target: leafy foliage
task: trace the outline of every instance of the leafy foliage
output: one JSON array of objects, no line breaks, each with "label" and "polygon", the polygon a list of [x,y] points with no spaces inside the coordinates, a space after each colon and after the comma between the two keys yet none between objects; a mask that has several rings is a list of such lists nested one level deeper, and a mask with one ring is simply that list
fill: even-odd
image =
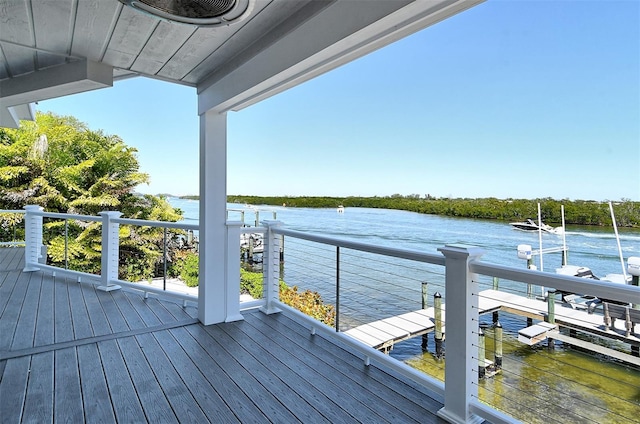
[{"label": "leafy foliage", "polygon": [[199,280],[198,281],[199,273],[199,258],[197,254],[189,253],[185,258],[183,262],[182,270],[180,274],[180,278],[185,282],[188,287],[197,287]]},{"label": "leafy foliage", "polygon": [[[280,294],[280,300],[284,303],[330,326],[335,325],[335,319],[336,311],[334,306],[329,304],[325,304],[318,292],[313,292],[309,290],[299,291],[298,286],[289,287],[282,279],[279,284]],[[263,277],[262,273],[248,271],[241,268],[241,292],[250,294],[253,298],[262,298],[263,294]]]},{"label": "leafy foliage", "polygon": [[241,293],[251,295],[255,299],[259,299],[263,297],[263,274],[259,272],[252,272],[241,268],[240,273],[240,285]]},{"label": "leafy foliage", "polygon": [[[119,211],[127,218],[175,222],[182,217],[179,211],[173,209],[163,197],[134,194],[135,187],[150,180],[148,175],[140,172],[135,148],[128,147],[120,137],[91,130],[83,123],[72,117],[38,113],[34,122],[24,121],[19,129],[0,128],[0,209],[21,209],[26,205],[41,205],[46,211],[96,216],[103,211]],[[65,259],[70,269],[93,273],[100,273],[101,243],[101,223],[72,220],[66,221],[46,219],[44,224],[43,239],[48,248],[48,259],[53,265],[64,266]],[[156,275],[164,260],[171,262],[176,254],[180,232],[168,233],[166,254],[164,247],[164,232],[162,228],[132,226],[121,226],[120,231],[120,252],[119,277],[132,281],[148,279]]]},{"label": "leafy foliage", "polygon": [[280,287],[280,300],[284,303],[306,314],[319,321],[331,326],[335,326],[335,317],[336,313],[334,305],[324,303],[319,293],[308,290],[299,292],[297,286],[289,287],[281,282]]},{"label": "leafy foliage", "polygon": [[24,214],[0,213],[0,242],[4,242],[24,240]]}]

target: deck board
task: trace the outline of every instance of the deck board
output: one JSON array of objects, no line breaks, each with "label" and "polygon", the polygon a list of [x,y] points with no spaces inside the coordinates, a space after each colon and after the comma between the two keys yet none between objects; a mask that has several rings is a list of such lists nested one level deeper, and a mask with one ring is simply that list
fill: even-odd
[{"label": "deck board", "polygon": [[22,418],[24,422],[44,423],[49,422],[53,422],[54,382],[54,352],[48,352],[32,356],[30,367],[41,371],[36,374],[29,377],[29,384],[27,390]]},{"label": "deck board", "polygon": [[185,382],[189,382],[188,386],[194,399],[205,414],[210,417],[215,416],[219,417],[220,422],[230,423],[239,421],[229,409],[223,400],[206,378],[196,366],[188,353],[184,351],[180,345],[169,331],[163,331],[154,333],[155,338],[166,354],[176,372]]},{"label": "deck board", "polygon": [[259,379],[264,375],[262,369],[258,369],[257,373],[249,372],[242,363],[237,360],[234,354],[229,353],[219,341],[216,337],[216,326],[209,326],[207,327],[190,327],[189,330],[195,335],[198,340],[205,338],[205,334],[208,335],[208,340],[210,344],[207,350],[214,360],[223,366],[223,370],[231,379],[247,396],[253,402],[258,406],[264,415],[274,422],[293,422],[297,421],[294,414],[281,404],[275,396],[261,384]]},{"label": "deck board", "polygon": [[[55,351],[55,358],[54,393],[56,393],[54,400],[54,422],[84,422],[84,417],[82,395],[78,365],[77,353],[75,348],[68,348]],[[36,371],[39,373],[48,371],[47,367]]]},{"label": "deck board", "polygon": [[[151,296],[146,300],[139,292],[120,290],[104,293],[88,283],[40,272],[0,271],[0,303],[0,414],[3,422],[19,423],[34,422],[249,422],[377,423],[442,422],[434,413],[442,407],[441,400],[422,388],[377,366],[367,366],[344,345],[319,335],[311,336],[306,328],[284,314],[266,315],[257,311],[244,312],[245,321],[207,326],[196,323],[197,306],[182,307],[181,301],[167,301]],[[10,250],[12,264],[19,260],[20,248]],[[4,254],[0,248],[0,262],[8,263]]]},{"label": "deck board", "polygon": [[[279,374],[290,376],[287,380],[294,384],[298,381],[308,381],[317,390],[319,403],[321,405],[320,412],[333,422],[354,422],[370,420],[374,414],[366,405],[360,405],[342,385],[337,383],[320,372],[307,364],[307,351],[298,346],[290,346],[286,348],[278,344],[270,343],[270,339],[262,334],[273,331],[272,328],[253,315],[247,315],[246,321],[255,328],[257,332],[250,332],[257,346],[268,346],[269,355],[265,354],[266,358],[277,360],[283,365],[289,368],[289,372],[279,372]],[[349,410],[349,414],[339,413],[339,411]],[[292,373],[296,377],[290,377]]]},{"label": "deck board", "polygon": [[29,281],[26,292],[23,305],[21,309],[19,321],[11,345],[13,349],[27,348],[32,346],[35,335],[36,324],[42,279],[41,275],[29,274]]},{"label": "deck board", "polygon": [[205,422],[207,419],[189,390],[184,390],[185,384],[171,364],[170,360],[166,355],[157,341],[152,334],[143,334],[136,337],[141,349],[144,354],[164,393],[170,394],[167,399],[171,405],[174,412],[180,422]]},{"label": "deck board", "polygon": [[115,415],[111,405],[109,393],[105,376],[103,370],[100,356],[98,352],[98,348],[96,344],[77,346],[78,363],[82,392],[84,414],[88,421],[99,422],[115,422]]},{"label": "deck board", "polygon": [[67,279],[64,283],[67,287],[71,309],[71,318],[73,323],[74,337],[77,338],[93,337],[94,333],[91,325],[91,321],[87,318],[88,313],[84,299],[82,288],[82,284],[78,284],[77,282],[70,282]]},{"label": "deck board", "polygon": [[72,322],[68,288],[66,283],[62,281],[58,283],[54,283],[54,312],[52,318],[54,321],[54,339],[56,343],[74,340],[75,337]]},{"label": "deck board", "polygon": [[121,353],[117,340],[109,340],[98,343],[98,346],[106,380],[109,390],[111,401],[119,406],[115,411],[117,421],[123,423],[143,422],[146,420],[144,412],[139,400],[134,386]]},{"label": "deck board", "polygon": [[0,272],[9,271],[9,270],[14,271],[21,270],[24,266],[24,255],[21,253],[25,250],[22,248],[2,247],[4,254],[0,256]]},{"label": "deck board", "polygon": [[231,378],[211,356],[208,352],[209,348],[218,349],[213,344],[212,340],[209,340],[209,336],[204,337],[204,331],[197,341],[195,335],[199,332],[196,326],[192,326],[187,328],[179,328],[171,330],[172,335],[185,351],[189,353],[189,357],[193,360],[195,366],[208,381],[218,394],[223,398],[240,422],[263,422],[267,420],[266,416],[262,412],[248,396],[235,384]]},{"label": "deck board", "polygon": [[0,416],[4,422],[11,423],[20,422],[27,386],[31,361],[31,357],[21,357],[7,362],[3,374],[0,386]]},{"label": "deck board", "polygon": [[[228,324],[215,327],[220,330],[215,333],[216,339],[222,342],[223,347],[234,355],[240,363],[255,362],[256,367],[253,373],[261,384],[266,388],[301,422],[328,423],[328,419],[317,410],[307,403],[307,399],[316,404],[318,397],[316,391],[312,390],[310,386],[305,384],[298,390],[291,390],[292,381],[284,378],[283,369],[276,360],[265,361],[269,356],[269,352],[262,352],[258,349],[244,332],[244,322],[234,325]],[[322,401],[326,403],[326,397],[322,397]]]},{"label": "deck board", "polygon": [[36,329],[34,336],[34,346],[40,346],[54,343],[55,338],[54,322],[53,318],[54,314],[54,284],[45,284],[41,284],[40,296],[38,304],[38,311]]},{"label": "deck board", "polygon": [[124,361],[128,369],[139,400],[148,422],[169,423],[178,422],[164,393],[144,356],[140,347],[134,337],[128,337],[117,340],[122,353]]},{"label": "deck board", "polygon": [[7,319],[0,320],[0,351],[9,349],[13,340],[15,332],[21,312],[22,306],[24,302],[29,280],[29,274],[19,273],[11,275],[15,275],[16,279],[11,291],[7,298],[7,302],[2,313],[2,317]]},{"label": "deck board", "polygon": [[103,315],[106,325],[100,331],[96,331],[96,327],[97,323],[92,320],[92,325],[94,329],[94,333],[98,334],[102,332],[106,334],[113,332],[117,332],[126,331],[135,328],[130,325],[118,307],[112,294],[107,292],[92,290],[92,287],[84,285],[83,290],[84,295],[93,300],[95,297],[96,305],[96,311],[94,312],[94,316],[101,320]]},{"label": "deck board", "polygon": [[324,374],[337,384],[343,385],[346,380],[354,383],[350,388],[350,392],[357,401],[371,408],[374,413],[380,416],[382,420],[392,422],[396,420],[403,422],[417,421],[422,422],[441,422],[433,413],[419,405],[414,405],[419,411],[413,418],[409,418],[404,415],[413,408],[409,408],[404,396],[389,390],[382,380],[377,380],[370,377],[371,368],[365,366],[363,360],[355,356],[344,349],[336,349],[336,345],[319,336],[311,336],[307,330],[285,317],[277,316],[266,322],[278,330],[293,343],[300,346],[322,364],[319,369],[333,370],[331,374]]}]

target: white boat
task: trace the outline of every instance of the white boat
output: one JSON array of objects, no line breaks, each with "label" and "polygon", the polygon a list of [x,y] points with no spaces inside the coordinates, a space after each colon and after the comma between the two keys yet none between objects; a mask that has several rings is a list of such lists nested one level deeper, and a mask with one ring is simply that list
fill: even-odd
[{"label": "white boat", "polygon": [[[557,274],[574,276],[577,277],[611,282],[619,284],[631,284],[632,279],[631,275],[621,274],[608,274],[604,277],[600,278],[594,275],[590,268],[581,266],[571,265],[564,265],[556,270]],[[562,301],[568,304],[575,309],[587,309],[590,314],[603,302],[622,304],[627,303],[605,299],[599,299],[594,296],[565,292],[560,292]]]},{"label": "white boat", "polygon": [[536,232],[540,230],[546,233],[558,234],[562,234],[564,231],[563,227],[553,227],[544,223],[539,224],[530,218],[523,222],[514,222],[510,223],[510,225],[519,230],[530,232]]}]

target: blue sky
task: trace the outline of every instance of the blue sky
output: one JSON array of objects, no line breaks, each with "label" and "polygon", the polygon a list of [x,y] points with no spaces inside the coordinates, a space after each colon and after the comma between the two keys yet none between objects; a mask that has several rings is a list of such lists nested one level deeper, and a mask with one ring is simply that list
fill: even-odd
[{"label": "blue sky", "polygon": [[[470,197],[584,199],[599,200],[640,199],[640,0],[616,1],[489,1],[295,88],[243,110],[228,113],[228,194],[258,195],[385,196],[398,193],[453,197]],[[93,129],[119,135],[129,145],[137,148],[142,171],[150,174],[151,183],[138,188],[145,193],[198,194],[198,125],[196,89],[140,78],[116,82],[114,87],[38,103],[37,110],[75,116]]]}]

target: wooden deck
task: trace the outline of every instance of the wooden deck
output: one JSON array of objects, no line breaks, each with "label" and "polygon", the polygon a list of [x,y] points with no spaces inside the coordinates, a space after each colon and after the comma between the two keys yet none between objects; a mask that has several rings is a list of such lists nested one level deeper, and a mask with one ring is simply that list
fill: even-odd
[{"label": "wooden deck", "polygon": [[435,395],[405,379],[373,365],[367,366],[346,347],[318,335],[312,336],[308,330],[283,313],[268,316],[258,312],[244,313],[245,321],[204,327],[196,321],[196,307],[152,298],[145,299],[137,293],[124,291],[102,292],[89,285],[39,272],[23,273],[23,249],[3,247],[0,251],[0,419],[3,423],[88,422],[225,422],[330,423],[383,422],[444,422],[434,414],[442,405]]}]

